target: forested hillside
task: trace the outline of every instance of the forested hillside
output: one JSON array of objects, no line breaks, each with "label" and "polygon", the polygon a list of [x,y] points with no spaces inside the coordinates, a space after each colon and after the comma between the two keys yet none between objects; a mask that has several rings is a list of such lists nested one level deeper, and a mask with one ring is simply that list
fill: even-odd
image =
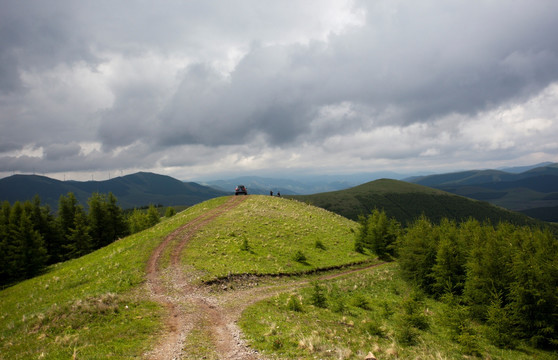
[{"label": "forested hillside", "polygon": [[[10,203],[6,201],[2,202],[0,210],[0,277],[0,286],[13,283],[39,274],[49,265],[81,256],[103,247],[124,236],[141,231],[158,223],[160,218],[159,211],[152,205],[145,211],[135,210],[125,215],[113,193],[105,194],[94,193],[87,201],[87,212],[72,192],[59,198],[58,214],[53,214],[48,206],[43,206],[38,195],[31,201]],[[175,213],[169,207],[169,217]]]},{"label": "forested hillside", "polygon": [[518,173],[493,170],[478,170],[426,176],[409,179],[413,183],[420,184],[470,198],[489,202],[495,205],[511,210],[520,212],[544,221],[558,222],[558,164],[547,164]]},{"label": "forested hillside", "polygon": [[517,224],[539,224],[541,223],[524,215],[503,209],[485,202],[473,200],[428,187],[397,180],[381,179],[345,190],[304,196],[293,196],[293,198],[327,209],[354,220],[357,220],[359,216],[368,214],[375,209],[383,209],[389,217],[393,217],[403,224],[409,224],[422,215],[426,216],[433,221],[438,222],[443,218],[447,218],[455,220],[463,220],[471,217],[480,221],[488,220],[495,224],[501,221],[506,221]]}]

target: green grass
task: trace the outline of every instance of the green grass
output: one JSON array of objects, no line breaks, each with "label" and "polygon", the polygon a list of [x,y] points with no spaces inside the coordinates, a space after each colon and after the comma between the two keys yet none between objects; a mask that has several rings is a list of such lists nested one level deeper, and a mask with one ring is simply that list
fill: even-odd
[{"label": "green grass", "polygon": [[[453,359],[476,358],[495,359],[557,359],[556,353],[540,351],[521,344],[517,350],[506,350],[493,347],[484,336],[486,329],[478,324],[468,324],[468,330],[456,337],[447,319],[454,311],[445,304],[416,294],[410,286],[400,278],[396,263],[390,263],[371,270],[320,283],[318,287],[322,289],[326,298],[325,307],[314,306],[317,286],[313,285],[294,291],[290,291],[259,302],[245,310],[239,322],[249,344],[264,354],[287,359],[362,359],[371,351],[380,359]],[[293,306],[293,299],[297,302],[302,306]]]},{"label": "green grass", "polygon": [[369,256],[354,252],[354,240],[357,223],[330,212],[296,201],[275,197],[252,195],[237,207],[216,219],[213,223],[200,231],[186,247],[187,256],[182,259],[199,271],[201,281],[206,281],[226,277],[232,274],[294,274],[371,260]]},{"label": "green grass", "polygon": [[70,359],[74,354],[80,359],[94,359],[101,358],[122,359],[139,358],[152,344],[162,325],[159,320],[163,313],[163,309],[149,300],[142,288],[145,278],[145,265],[151,253],[164,237],[181,225],[210,209],[225,202],[228,198],[219,198],[191,207],[186,211],[164,220],[155,227],[125,238],[86,256],[53,266],[48,273],[0,291],[0,359]]}]

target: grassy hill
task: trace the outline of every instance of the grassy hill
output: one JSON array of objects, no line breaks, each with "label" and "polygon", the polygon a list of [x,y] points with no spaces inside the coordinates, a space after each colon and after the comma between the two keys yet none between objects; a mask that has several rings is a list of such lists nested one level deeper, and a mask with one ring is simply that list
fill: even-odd
[{"label": "grassy hill", "polygon": [[[240,302],[254,303],[262,293],[264,300],[245,310],[239,322],[251,346],[268,354],[303,359],[324,358],[363,359],[370,350],[384,358],[462,359],[465,350],[479,353],[488,358],[517,359],[554,359],[555,354],[522,345],[516,350],[499,349],[489,344],[482,334],[485,329],[478,325],[478,333],[466,350],[452,339],[444,324],[451,309],[433,299],[415,297],[411,286],[401,279],[395,263],[383,265],[353,250],[355,222],[308,204],[283,198],[250,195],[203,227],[188,241],[182,257],[182,269],[199,284],[211,283],[216,280],[236,279],[237,275],[284,275],[280,277],[268,276],[263,282],[233,283],[230,287],[212,286],[202,288],[219,297],[210,307],[217,307],[228,297],[233,300],[227,304],[234,310],[241,307]],[[183,225],[200,218],[227,203],[231,197],[219,197],[193,206],[146,231],[127,237],[84,257],[55,265],[45,274],[0,291],[0,359],[119,359],[144,358],[147,351],[153,348],[165,330],[168,308],[150,299],[146,274],[147,260],[164,239]],[[208,345],[212,339],[202,331],[188,333],[184,345],[189,351],[211,359],[219,358]],[[428,318],[429,327],[418,334],[409,334],[409,340],[421,339],[419,343],[405,342],[405,311],[410,308]],[[316,270],[340,267],[360,262],[379,266],[338,276],[334,273],[314,274]],[[394,184],[390,181],[379,181],[377,194],[392,194]],[[402,194],[415,194],[416,186],[406,183],[396,184]],[[423,190],[427,196],[448,196],[436,190]],[[325,307],[315,305],[320,295],[326,303]],[[170,248],[162,267],[172,256]],[[287,277],[300,274],[310,274],[306,277]],[[169,276],[162,268],[163,277]]]},{"label": "grassy hill", "polygon": [[[294,274],[335,267],[367,261],[368,257],[354,251],[354,239],[357,224],[351,220],[317,207],[311,206],[301,202],[274,197],[260,195],[251,197],[236,208],[220,216],[211,227],[203,228],[188,244],[186,250],[189,254],[185,262],[197,270],[200,280],[209,281],[237,274]],[[304,255],[304,259],[297,259],[296,253]]]},{"label": "grassy hill", "polygon": [[381,179],[345,190],[311,195],[293,196],[294,198],[339,214],[356,221],[359,215],[368,214],[375,208],[384,209],[387,215],[395,218],[403,224],[407,224],[423,214],[436,222],[445,217],[457,220],[465,219],[472,217],[482,221],[489,219],[493,224],[503,220],[518,224],[536,224],[537,222],[521,214],[516,213],[491,205],[486,202],[477,201],[429,187],[397,180]]},{"label": "grassy hill", "polygon": [[[160,320],[165,310],[147,298],[145,286],[146,264],[151,253],[165,237],[182,225],[227,201],[228,197],[220,197],[195,205],[150,229],[125,238],[86,256],[53,266],[47,273],[0,291],[0,359],[67,359],[78,353],[81,359],[103,358],[124,359],[138,357],[151,347],[163,325]],[[371,260],[366,256],[352,251],[355,223],[332,213],[299,202],[265,196],[250,196],[238,208],[224,215],[198,234],[188,247],[188,267],[204,281],[242,273],[259,274],[298,273]],[[299,250],[307,260],[297,260],[294,256]]]},{"label": "grassy hill", "polygon": [[30,200],[36,195],[40,197],[42,204],[48,204],[53,210],[57,209],[60,196],[72,191],[80,203],[86,206],[87,200],[93,192],[104,193],[112,192],[118,199],[119,205],[124,209],[144,206],[152,204],[160,204],[164,206],[183,205],[192,205],[213,198],[225,195],[227,193],[191,182],[185,183],[168,176],[144,172],[137,173],[104,181],[61,181],[42,176],[32,175],[14,175],[0,180],[0,201],[6,200],[10,202]]},{"label": "grassy hill", "polygon": [[[263,300],[247,308],[239,322],[250,344],[264,355],[274,359],[365,359],[370,352],[378,359],[436,359],[459,360],[463,359],[556,360],[556,353],[533,348],[522,344],[513,349],[495,347],[486,337],[487,327],[476,322],[470,336],[457,339],[451,324],[458,324],[468,318],[459,305],[454,306],[417,294],[409,284],[401,278],[397,263],[389,263],[364,272],[358,272],[331,279],[321,280],[299,289],[293,289]],[[316,294],[320,294],[322,302],[316,305]],[[412,323],[420,325],[420,331],[413,327]]]}]

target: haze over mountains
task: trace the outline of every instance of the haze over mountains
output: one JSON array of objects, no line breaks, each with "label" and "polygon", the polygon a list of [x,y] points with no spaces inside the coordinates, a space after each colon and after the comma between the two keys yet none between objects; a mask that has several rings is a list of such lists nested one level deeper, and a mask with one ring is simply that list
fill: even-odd
[{"label": "haze over mountains", "polygon": [[[125,209],[155,204],[166,206],[179,205],[192,205],[214,197],[232,194],[236,185],[242,184],[247,186],[249,194],[267,194],[271,191],[285,195],[307,195],[327,193],[348,189],[382,178],[401,179],[406,176],[395,173],[364,173],[348,175],[333,175],[288,179],[248,176],[225,180],[209,181],[202,184],[194,182],[183,182],[168,176],[141,172],[104,181],[61,181],[42,176],[32,175],[14,175],[0,180],[0,200],[12,202],[30,200],[37,194],[41,199],[42,204],[47,204],[53,209],[57,209],[59,197],[73,191],[79,201],[84,205],[93,192],[107,193],[112,192],[118,199],[119,205]],[[546,221],[558,222],[558,164],[544,163],[535,165],[510,168],[499,170],[473,170],[451,173],[405,178],[406,182],[425,186],[472,199],[484,201],[511,210],[521,212],[529,216]],[[401,192],[401,187],[394,187],[393,193]],[[352,210],[360,211],[366,207]],[[400,204],[404,207],[412,205]]]},{"label": "haze over mountains", "polygon": [[523,168],[513,168],[509,171],[495,170],[475,170],[413,178],[407,180],[414,183],[431,187],[455,194],[474,199],[486,201],[498,206],[525,214],[545,221],[558,222],[558,164],[545,163],[541,166],[533,167],[521,172],[512,172]]}]

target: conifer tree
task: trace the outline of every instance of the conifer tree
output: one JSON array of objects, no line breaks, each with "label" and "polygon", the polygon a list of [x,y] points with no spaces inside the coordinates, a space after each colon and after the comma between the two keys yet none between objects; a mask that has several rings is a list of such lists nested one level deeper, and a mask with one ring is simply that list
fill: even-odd
[{"label": "conifer tree", "polygon": [[20,219],[19,226],[19,236],[21,240],[22,250],[21,249],[23,262],[22,267],[25,278],[30,278],[40,273],[46,265],[47,256],[47,252],[44,246],[43,238],[38,231],[34,229],[30,214],[23,212]]},{"label": "conifer tree", "polygon": [[528,338],[533,345],[541,347],[551,347],[558,348],[558,245],[556,238],[548,231],[524,229],[516,229],[514,243],[515,247],[512,257],[510,271],[514,277],[509,285],[510,289],[509,299],[511,307],[518,322],[523,336]]},{"label": "conifer tree", "polygon": [[93,247],[93,242],[91,237],[89,234],[89,227],[87,223],[87,217],[83,208],[80,206],[76,208],[76,213],[74,219],[74,226],[71,230],[69,240],[67,246],[67,252],[68,258],[72,258],[79,257],[88,253],[92,251]]},{"label": "conifer tree", "polygon": [[50,256],[54,258],[53,261],[61,261],[69,258],[67,252],[72,247],[69,243],[71,235],[75,222],[75,216],[78,205],[78,201],[73,193],[69,192],[66,196],[61,196],[59,200],[58,218],[59,234],[60,234],[57,240],[60,242],[57,244],[51,242],[48,246],[50,251],[51,251]]},{"label": "conifer tree", "polygon": [[358,236],[355,242],[355,250],[362,252],[365,248],[376,254],[380,259],[390,259],[395,253],[395,244],[399,235],[400,229],[400,224],[394,219],[388,219],[385,211],[374,209],[372,213],[365,218],[361,218],[361,228]]},{"label": "conifer tree", "polygon": [[0,264],[3,264],[0,267],[0,285],[8,283],[11,275],[11,271],[9,253],[8,249],[9,245],[8,235],[9,233],[8,229],[9,223],[10,211],[11,207],[8,201],[3,201],[0,210]]},{"label": "conifer tree", "polygon": [[150,205],[148,209],[147,215],[148,223],[149,227],[153,226],[160,222],[160,216],[158,211],[155,207],[154,205]]},{"label": "conifer tree", "polygon": [[432,294],[432,285],[433,281],[432,274],[432,268],[435,263],[436,259],[438,241],[437,234],[434,230],[433,226],[429,219],[422,215],[418,220],[407,229],[406,233],[400,240],[398,249],[400,266],[403,276],[427,292]]},{"label": "conifer tree", "polygon": [[95,193],[88,199],[89,209],[89,214],[88,218],[89,222],[91,239],[93,239],[93,245],[95,249],[108,245],[122,236],[128,234],[128,227],[122,214],[122,210],[117,205],[117,199],[111,192],[108,196]]},{"label": "conifer tree", "polygon": [[432,269],[433,284],[432,285],[434,293],[439,296],[446,292],[450,292],[460,296],[464,285],[465,276],[466,250],[459,233],[456,223],[444,218],[436,229],[438,233],[439,242],[437,248],[436,261]]},{"label": "conifer tree", "polygon": [[8,260],[6,265],[8,273],[8,277],[9,281],[18,280],[23,279],[25,272],[24,259],[24,242],[23,237],[20,231],[21,230],[20,225],[23,214],[23,209],[21,203],[18,201],[13,204],[10,211],[7,229],[6,256]]},{"label": "conifer tree", "polygon": [[100,248],[110,243],[108,240],[108,232],[106,226],[108,222],[107,219],[106,207],[104,204],[104,200],[101,194],[97,193],[93,193],[91,197],[88,199],[89,211],[88,218],[90,229],[90,234],[93,241],[93,248],[96,249]]},{"label": "conifer tree", "polygon": [[471,235],[470,253],[466,265],[467,271],[464,292],[465,301],[468,303],[472,311],[473,316],[484,321],[486,317],[488,308],[493,298],[493,294],[498,294],[501,296],[502,306],[506,306],[508,297],[509,285],[511,281],[510,267],[512,246],[510,239],[512,238],[515,227],[513,225],[501,223],[496,230],[490,225],[481,226],[479,235]]},{"label": "conifer tree", "polygon": [[117,198],[110,192],[106,198],[105,207],[107,224],[106,225],[107,231],[107,235],[106,242],[111,243],[120,237],[129,234],[128,225],[123,215],[122,210],[117,204]]}]

